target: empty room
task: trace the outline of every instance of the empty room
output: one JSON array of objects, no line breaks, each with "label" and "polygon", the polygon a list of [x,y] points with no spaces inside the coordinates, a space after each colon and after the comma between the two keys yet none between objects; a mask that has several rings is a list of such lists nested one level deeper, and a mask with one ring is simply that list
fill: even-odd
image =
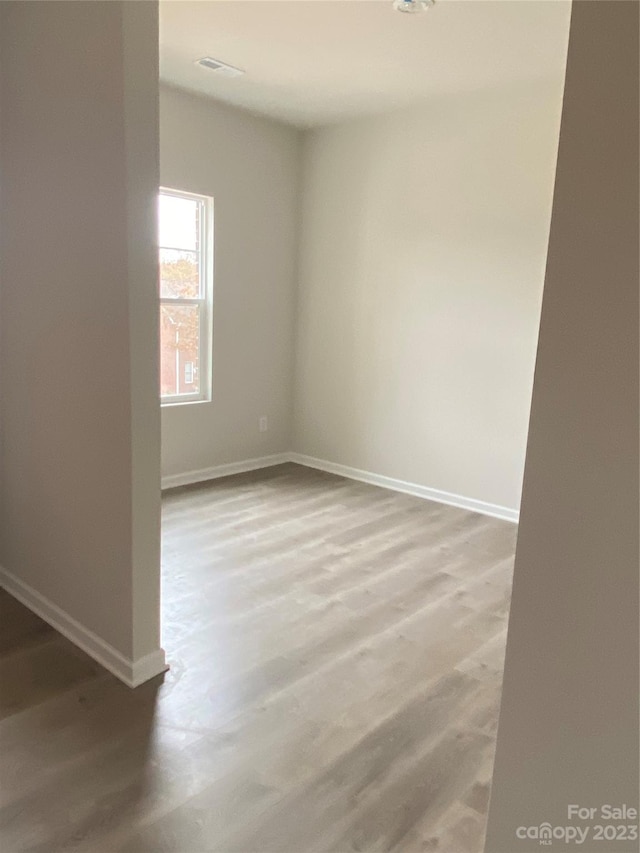
[{"label": "empty room", "polygon": [[[629,569],[637,557],[637,482],[609,448],[637,437],[637,287],[626,243],[633,226],[627,176],[631,160],[635,4],[612,1],[609,15],[580,0],[205,0],[37,2],[1,1],[2,276],[2,494],[0,570],[0,844],[3,851],[110,853],[392,853],[511,853],[539,849],[541,821],[564,829],[566,802],[578,803],[576,781],[561,774],[554,794],[549,761],[585,756],[579,779],[591,778],[583,736],[615,709],[617,732],[637,711],[637,690],[610,663],[637,626]],[[577,627],[567,656],[598,642],[600,674],[568,677],[563,629],[569,617]],[[601,801],[631,804],[635,777],[622,771],[629,739],[605,752],[618,779]],[[596,280],[595,232],[619,295],[606,305]],[[600,590],[604,544],[616,534],[618,581]],[[582,691],[600,678],[598,716],[588,717]],[[619,627],[588,628],[596,599]],[[602,57],[614,39],[619,49],[601,85]],[[566,735],[547,753],[550,729],[559,720]],[[631,830],[612,851],[634,850]],[[606,511],[585,495],[608,494]]]}]

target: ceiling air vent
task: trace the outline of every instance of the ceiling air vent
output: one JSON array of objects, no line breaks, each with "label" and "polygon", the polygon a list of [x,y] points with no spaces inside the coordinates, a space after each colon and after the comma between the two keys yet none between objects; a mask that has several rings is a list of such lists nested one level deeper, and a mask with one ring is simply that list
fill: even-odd
[{"label": "ceiling air vent", "polygon": [[197,60],[195,64],[215,73],[220,76],[229,77],[238,77],[245,73],[244,71],[235,67],[210,57],[204,57]]}]

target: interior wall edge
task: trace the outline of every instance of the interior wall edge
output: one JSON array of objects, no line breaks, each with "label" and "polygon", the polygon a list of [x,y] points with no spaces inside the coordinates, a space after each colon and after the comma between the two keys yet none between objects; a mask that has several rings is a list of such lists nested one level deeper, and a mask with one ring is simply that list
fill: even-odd
[{"label": "interior wall edge", "polygon": [[0,586],[55,629],[130,688],[134,688],[167,670],[164,648],[160,647],[137,659],[128,658],[53,602],[5,568],[0,565]]}]

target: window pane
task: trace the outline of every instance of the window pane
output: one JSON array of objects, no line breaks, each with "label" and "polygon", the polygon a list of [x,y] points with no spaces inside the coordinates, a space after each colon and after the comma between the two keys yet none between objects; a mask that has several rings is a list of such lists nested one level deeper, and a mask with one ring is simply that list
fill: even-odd
[{"label": "window pane", "polygon": [[162,303],[160,307],[161,379],[161,396],[192,394],[200,393],[199,347],[200,337],[200,305],[173,305]]},{"label": "window pane", "polygon": [[178,197],[161,193],[159,197],[159,220],[158,224],[159,238],[159,245],[164,247],[191,250],[197,250],[199,226],[198,222],[200,207],[199,200]]},{"label": "window pane", "polygon": [[198,298],[200,294],[200,277],[197,251],[192,252],[170,249],[160,248],[159,270],[160,280],[160,298]]}]

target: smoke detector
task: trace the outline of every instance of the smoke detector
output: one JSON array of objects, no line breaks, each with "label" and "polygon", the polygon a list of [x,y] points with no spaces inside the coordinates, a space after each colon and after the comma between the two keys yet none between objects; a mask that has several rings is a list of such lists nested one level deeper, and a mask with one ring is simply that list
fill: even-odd
[{"label": "smoke detector", "polygon": [[204,57],[197,60],[195,64],[215,73],[220,76],[231,78],[243,75],[245,72],[240,69],[210,57]]},{"label": "smoke detector", "polygon": [[405,13],[413,14],[423,12],[429,9],[435,4],[435,0],[393,0],[393,5],[396,10]]}]

